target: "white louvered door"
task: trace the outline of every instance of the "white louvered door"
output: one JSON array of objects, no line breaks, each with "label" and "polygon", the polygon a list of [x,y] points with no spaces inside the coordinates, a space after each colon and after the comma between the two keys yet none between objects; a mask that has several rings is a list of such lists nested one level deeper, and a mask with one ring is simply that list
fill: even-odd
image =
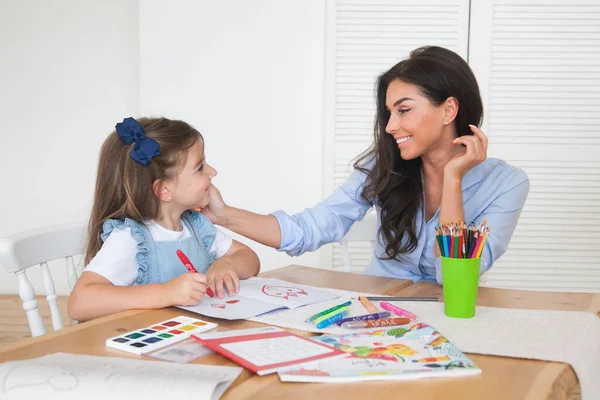
[{"label": "white louvered door", "polygon": [[484,99],[485,120],[484,130],[489,136],[489,156],[501,158],[524,169],[528,173],[531,183],[530,193],[507,253],[497,262],[488,275],[488,286],[561,291],[600,291],[600,1],[529,1],[471,0],[472,9],[469,61],[478,78]]},{"label": "white louvered door", "polygon": [[[375,112],[374,89],[377,76],[408,56],[410,51],[423,45],[439,45],[453,50],[467,59],[469,2],[465,0],[430,1],[371,0],[329,0],[327,4],[326,96],[325,125],[325,194],[329,194],[345,180],[351,170],[351,161],[372,143]],[[369,242],[349,243],[349,248],[354,270],[360,273],[368,263],[372,254]],[[341,269],[338,244],[322,247],[322,266]]]}]

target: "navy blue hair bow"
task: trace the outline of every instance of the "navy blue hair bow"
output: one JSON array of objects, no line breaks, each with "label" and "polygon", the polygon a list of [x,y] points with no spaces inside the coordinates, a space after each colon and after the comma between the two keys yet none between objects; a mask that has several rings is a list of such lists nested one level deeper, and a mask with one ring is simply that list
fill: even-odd
[{"label": "navy blue hair bow", "polygon": [[146,137],[142,127],[134,118],[130,117],[124,119],[122,123],[116,123],[116,130],[122,142],[127,145],[136,142],[130,153],[130,157],[137,162],[145,166],[147,166],[153,157],[160,155],[158,142],[150,138]]}]

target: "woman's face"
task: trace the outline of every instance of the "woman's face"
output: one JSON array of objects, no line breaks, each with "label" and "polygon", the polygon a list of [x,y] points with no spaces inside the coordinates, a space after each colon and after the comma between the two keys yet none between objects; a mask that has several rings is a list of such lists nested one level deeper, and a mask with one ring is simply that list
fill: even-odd
[{"label": "woman's face", "polygon": [[396,79],[389,84],[386,94],[386,107],[390,113],[390,117],[386,127],[386,132],[394,137],[403,160],[410,160],[421,156],[436,144],[440,138],[445,124],[445,113],[444,106],[434,106],[420,91],[418,86]]}]

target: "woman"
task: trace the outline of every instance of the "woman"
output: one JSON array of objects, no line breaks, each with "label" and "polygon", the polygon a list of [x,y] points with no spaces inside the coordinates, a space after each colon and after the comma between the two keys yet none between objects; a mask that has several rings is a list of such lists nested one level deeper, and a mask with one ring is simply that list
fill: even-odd
[{"label": "woman", "polygon": [[377,115],[374,132],[374,143],[354,164],[354,171],[345,183],[328,198],[314,207],[292,216],[279,211],[269,215],[260,215],[227,206],[216,188],[211,188],[211,200],[204,212],[213,222],[254,240],[294,256],[317,249],[324,244],[340,240],[356,220],[361,220],[371,207],[376,207],[379,228],[373,258],[365,270],[366,274],[418,281],[424,280],[441,282],[441,260],[435,237],[435,227],[440,224],[462,221],[479,224],[486,220],[491,229],[481,255],[481,273],[487,271],[506,250],[529,191],[529,179],[523,171],[497,159],[486,159],[488,139],[477,127],[482,121],[483,107],[476,79],[468,64],[454,52],[440,47],[422,47],[411,52],[410,57],[396,65],[379,77],[377,83]]}]

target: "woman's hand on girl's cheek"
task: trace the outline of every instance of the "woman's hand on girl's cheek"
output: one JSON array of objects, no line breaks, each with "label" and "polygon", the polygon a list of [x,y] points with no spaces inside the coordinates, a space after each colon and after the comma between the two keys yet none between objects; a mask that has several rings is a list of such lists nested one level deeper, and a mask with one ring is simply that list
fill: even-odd
[{"label": "woman's hand on girl's cheek", "polygon": [[206,207],[197,210],[200,211],[208,217],[214,224],[221,225],[225,225],[227,220],[227,206],[224,201],[220,192],[213,184],[209,188],[209,203]]}]

